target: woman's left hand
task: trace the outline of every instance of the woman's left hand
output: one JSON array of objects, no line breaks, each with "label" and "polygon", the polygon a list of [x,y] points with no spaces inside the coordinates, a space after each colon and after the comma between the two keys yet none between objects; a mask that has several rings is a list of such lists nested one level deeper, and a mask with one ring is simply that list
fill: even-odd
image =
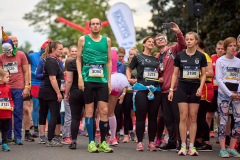
[{"label": "woman's left hand", "polygon": [[200,97],[202,93],[202,89],[200,88],[199,87],[196,93],[196,96]]}]

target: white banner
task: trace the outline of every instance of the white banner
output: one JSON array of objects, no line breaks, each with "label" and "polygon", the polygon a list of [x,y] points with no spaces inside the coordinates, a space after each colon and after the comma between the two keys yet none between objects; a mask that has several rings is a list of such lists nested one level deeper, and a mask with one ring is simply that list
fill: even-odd
[{"label": "white banner", "polygon": [[108,15],[108,20],[109,22],[116,39],[119,46],[124,47],[126,52],[124,59],[126,62],[127,60],[129,55],[129,51],[131,48],[132,47],[136,45],[135,31],[133,19],[131,9],[124,3],[119,2],[121,3],[117,3],[111,7],[111,8]]}]

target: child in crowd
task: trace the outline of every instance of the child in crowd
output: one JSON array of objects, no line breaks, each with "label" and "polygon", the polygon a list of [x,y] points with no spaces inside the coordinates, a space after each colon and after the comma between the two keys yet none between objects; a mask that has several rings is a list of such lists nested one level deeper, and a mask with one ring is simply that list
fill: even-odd
[{"label": "child in crowd", "polygon": [[0,131],[2,131],[2,150],[5,151],[10,151],[10,149],[7,145],[7,131],[9,128],[9,120],[11,117],[11,111],[13,111],[14,104],[13,102],[10,88],[6,85],[9,81],[10,75],[8,71],[3,69],[0,69]]}]

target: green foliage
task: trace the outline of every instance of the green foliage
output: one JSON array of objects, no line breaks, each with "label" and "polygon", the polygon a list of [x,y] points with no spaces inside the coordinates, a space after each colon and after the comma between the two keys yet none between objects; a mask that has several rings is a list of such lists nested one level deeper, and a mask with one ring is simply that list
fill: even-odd
[{"label": "green foliage", "polygon": [[0,54],[2,54],[3,53],[2,46],[1,44],[0,46]]},{"label": "green foliage", "polygon": [[[110,7],[107,0],[41,0],[35,7],[33,11],[25,14],[23,18],[24,19],[31,22],[29,26],[34,26],[35,31],[43,33],[48,35],[48,38],[51,38],[53,40],[58,40],[62,42],[64,47],[68,47],[72,45],[77,45],[79,37],[83,35],[83,33],[76,29],[59,22],[55,21],[59,16],[68,20],[85,28],[86,24],[86,21],[96,17],[102,21],[106,21],[107,19],[106,11],[109,10]],[[106,26],[101,30],[101,34],[108,37],[112,39],[112,45],[116,45],[116,41],[110,26]]]},{"label": "green foliage", "polygon": [[28,53],[31,49],[32,45],[29,43],[31,42],[25,41],[24,45],[20,46],[18,46],[18,50],[22,50],[27,52]]},{"label": "green foliage", "polygon": [[[212,55],[215,53],[214,49],[216,44],[219,40],[223,40],[228,37],[237,37],[240,32],[239,28],[240,24],[240,1],[218,0],[205,0],[205,16],[199,19],[199,35],[209,49]],[[173,22],[177,23],[184,35],[185,34],[190,31],[196,31],[197,27],[196,26],[196,19],[188,19],[187,14],[187,1],[177,0],[166,0],[162,1],[156,0],[149,0],[148,4],[152,7],[151,11],[153,15],[151,20],[154,25],[153,27],[148,27],[148,35],[156,36],[158,32],[159,33],[166,33],[169,42],[176,42],[176,37],[173,31],[162,29],[162,23],[166,23]],[[143,29],[141,34],[144,35],[146,30]]]}]

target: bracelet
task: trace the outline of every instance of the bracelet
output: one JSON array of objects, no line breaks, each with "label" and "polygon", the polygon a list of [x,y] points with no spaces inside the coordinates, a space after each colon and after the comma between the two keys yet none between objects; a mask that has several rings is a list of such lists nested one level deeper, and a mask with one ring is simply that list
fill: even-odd
[{"label": "bracelet", "polygon": [[31,88],[29,86],[25,86],[25,88]]},{"label": "bracelet", "polygon": [[122,93],[122,95],[126,95],[126,93]]}]

